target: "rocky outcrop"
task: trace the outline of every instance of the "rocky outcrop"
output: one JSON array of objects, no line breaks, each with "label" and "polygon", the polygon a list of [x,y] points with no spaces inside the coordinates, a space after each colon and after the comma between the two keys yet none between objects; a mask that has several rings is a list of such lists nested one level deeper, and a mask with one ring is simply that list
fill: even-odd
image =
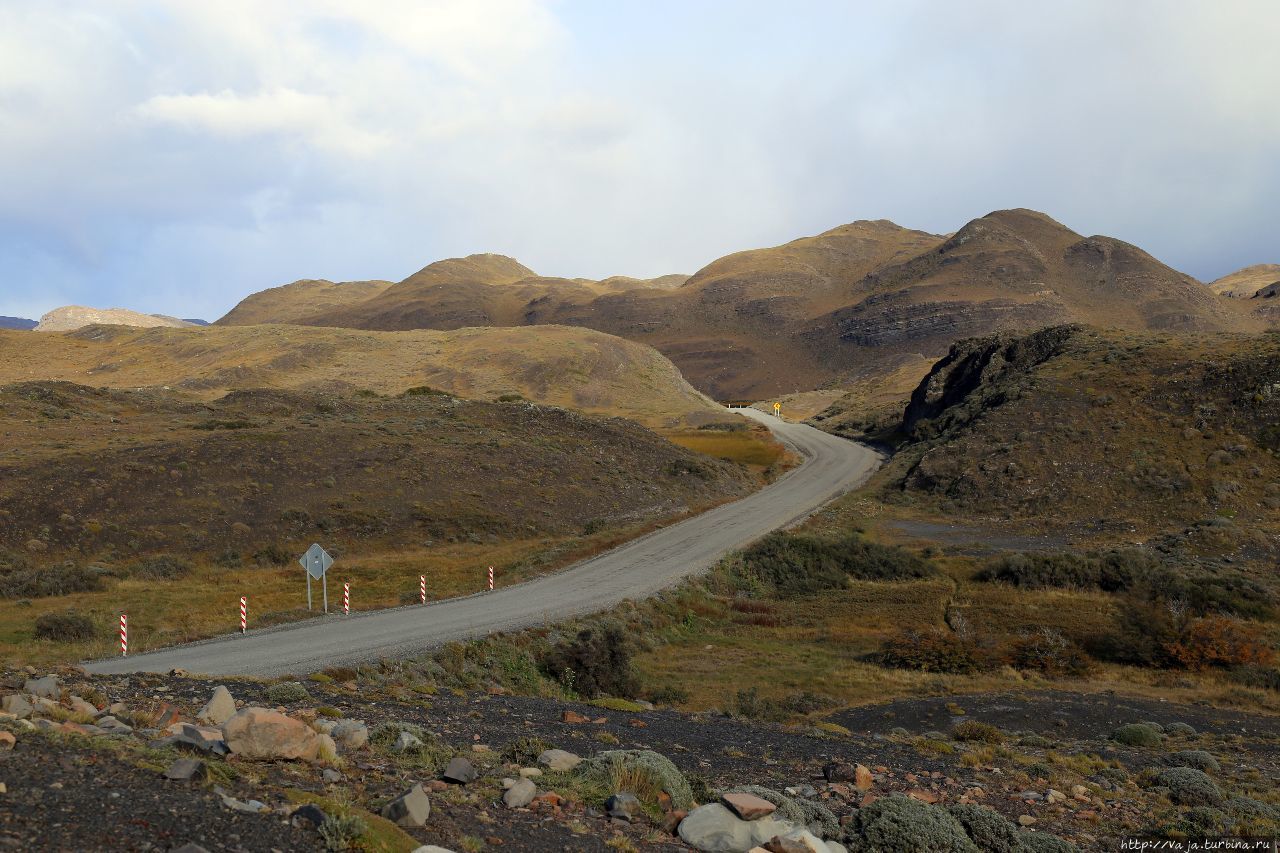
[{"label": "rocky outcrop", "polygon": [[306,724],[280,713],[263,708],[250,708],[239,711],[222,726],[223,738],[232,754],[248,759],[287,759],[316,760],[320,754],[322,743],[319,735]]},{"label": "rocky outcrop", "polygon": [[147,328],[158,327],[191,327],[193,324],[171,317],[141,313],[127,309],[98,309],[82,306],[64,306],[44,314],[34,331],[59,332],[72,331],[91,325],[118,325]]}]

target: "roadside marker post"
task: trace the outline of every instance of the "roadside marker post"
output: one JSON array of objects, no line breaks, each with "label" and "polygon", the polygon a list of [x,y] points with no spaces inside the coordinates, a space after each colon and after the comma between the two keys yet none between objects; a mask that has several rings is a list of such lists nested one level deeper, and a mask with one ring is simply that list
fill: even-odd
[{"label": "roadside marker post", "polygon": [[120,641],[122,657],[127,655],[128,642],[127,639],[127,615],[122,613],[120,617]]},{"label": "roadside marker post", "polygon": [[426,605],[426,578],[423,574],[420,578],[420,603]]},{"label": "roadside marker post", "polygon": [[494,567],[489,565],[488,572],[488,589],[491,593],[493,591],[495,586],[494,579]]},{"label": "roadside marker post", "polygon": [[246,633],[247,625],[247,596],[241,596],[240,601],[240,630],[242,634]]},{"label": "roadside marker post", "polygon": [[780,418],[781,416],[781,406],[780,402],[775,402],[773,405],[773,410],[774,416]]},{"label": "roadside marker post", "polygon": [[349,615],[350,609],[350,582],[344,582],[343,605],[344,615]]}]

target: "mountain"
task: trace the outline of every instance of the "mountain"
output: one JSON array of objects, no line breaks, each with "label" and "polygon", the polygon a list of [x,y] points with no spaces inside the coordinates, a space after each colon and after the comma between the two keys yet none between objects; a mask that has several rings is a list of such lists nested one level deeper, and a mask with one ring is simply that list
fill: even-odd
[{"label": "mountain", "polygon": [[182,318],[182,322],[194,326],[207,326],[211,325],[209,321],[196,318]]},{"label": "mountain", "polygon": [[217,321],[215,325],[251,325],[269,323],[295,323],[310,315],[359,303],[376,296],[393,284],[387,281],[364,281],[336,283],[326,280],[306,279],[256,293],[243,300],[226,315]]},{"label": "mountain", "polygon": [[1267,319],[1228,300],[1128,243],[1105,236],[1084,237],[1040,212],[1019,209],[994,212],[970,222],[949,236],[907,229],[886,220],[856,222],[779,246],[736,253],[712,262],[687,279],[593,281],[542,277],[513,259],[496,254],[439,261],[364,300],[333,306],[310,305],[260,318],[312,325],[391,330],[556,324],[588,327],[651,345],[671,359],[697,388],[716,397],[754,399],[888,375],[941,356],[957,339],[1002,330],[1028,330],[1056,323],[1077,322],[1136,331],[1258,331]]},{"label": "mountain", "polygon": [[23,318],[0,316],[0,329],[29,330],[33,329],[38,325],[37,321]]},{"label": "mountain", "polygon": [[470,399],[489,400],[509,396],[594,413],[626,416],[653,426],[705,423],[723,418],[722,410],[690,386],[670,362],[651,348],[591,330],[556,326],[536,328],[471,328],[446,332],[423,330],[400,333],[278,325],[268,326],[139,329],[96,324],[65,335],[30,336],[14,331],[0,332],[0,383],[46,379],[107,388],[165,387],[207,400],[242,389],[367,391],[390,395],[427,387]]},{"label": "mountain", "polygon": [[81,306],[65,306],[53,310],[43,315],[35,330],[43,332],[62,332],[71,331],[95,324],[115,325],[148,328],[153,327],[184,327],[192,325],[186,321],[161,315],[145,314],[127,309],[98,309]]},{"label": "mountain", "polygon": [[1208,285],[1212,291],[1222,296],[1237,298],[1251,298],[1263,289],[1280,282],[1280,264],[1258,264],[1236,271],[1212,282]]}]

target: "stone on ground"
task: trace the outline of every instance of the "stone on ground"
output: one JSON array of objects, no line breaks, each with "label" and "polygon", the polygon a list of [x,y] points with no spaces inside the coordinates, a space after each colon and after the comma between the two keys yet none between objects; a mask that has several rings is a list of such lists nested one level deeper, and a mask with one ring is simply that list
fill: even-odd
[{"label": "stone on ground", "polygon": [[457,756],[450,761],[441,777],[444,781],[456,784],[466,784],[475,780],[478,774],[470,761],[463,757]]},{"label": "stone on ground", "polygon": [[605,803],[606,814],[611,818],[630,822],[641,812],[641,804],[637,797],[632,794],[624,792],[620,792],[612,795]]},{"label": "stone on ground", "polygon": [[356,720],[342,720],[335,725],[329,733],[344,751],[349,751],[359,749],[365,746],[369,737],[369,730],[364,722]]},{"label": "stone on ground", "polygon": [[98,709],[91,703],[79,696],[73,695],[68,698],[68,703],[72,711],[78,713],[85,714],[91,717],[96,717],[98,713]]},{"label": "stone on ground", "polygon": [[401,826],[412,827],[419,827],[425,824],[431,813],[430,800],[420,784],[415,784],[412,788],[387,804],[382,810],[382,816]]},{"label": "stone on ground", "polygon": [[204,781],[208,775],[208,769],[205,763],[199,759],[176,759],[164,772],[164,778],[179,781]]},{"label": "stone on ground", "polygon": [[197,714],[197,719],[219,727],[237,713],[234,699],[228,689],[222,685],[217,685],[214,690],[211,699]]},{"label": "stone on ground", "polygon": [[37,697],[56,701],[60,698],[61,688],[55,676],[50,675],[42,678],[25,680],[23,691]]},{"label": "stone on ground", "polygon": [[8,694],[0,702],[0,707],[5,713],[10,714],[19,719],[25,719],[30,717],[33,711],[32,705],[21,694]]},{"label": "stone on ground", "polygon": [[741,820],[722,804],[714,803],[693,809],[679,825],[678,832],[681,839],[692,847],[707,853],[744,853],[771,840],[774,836],[785,835],[795,828],[791,824],[768,817],[752,821]]},{"label": "stone on ground", "polygon": [[549,749],[541,753],[538,757],[538,763],[553,771],[570,771],[576,768],[582,761],[580,757],[570,752],[559,749]]},{"label": "stone on ground", "polygon": [[16,737],[11,733],[6,731],[0,730],[0,750],[9,750],[13,749],[16,743]]},{"label": "stone on ground", "polygon": [[770,815],[776,810],[777,806],[767,800],[752,794],[739,792],[723,794],[720,801],[740,818],[749,821]]},{"label": "stone on ground", "polygon": [[314,804],[305,804],[294,810],[290,816],[290,821],[295,827],[317,829],[327,818],[326,812]]},{"label": "stone on ground", "polygon": [[506,806],[513,809],[525,807],[533,800],[537,793],[537,787],[531,780],[521,779],[507,789],[503,796],[503,801]]},{"label": "stone on ground", "polygon": [[318,757],[321,745],[319,735],[308,726],[283,714],[263,708],[250,707],[235,713],[222,727],[223,739],[232,754],[249,759],[298,759],[312,761]]}]

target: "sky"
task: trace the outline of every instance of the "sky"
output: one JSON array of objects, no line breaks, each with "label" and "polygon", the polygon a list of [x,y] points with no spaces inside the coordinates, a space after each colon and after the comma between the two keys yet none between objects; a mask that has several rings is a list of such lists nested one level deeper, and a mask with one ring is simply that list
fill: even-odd
[{"label": "sky", "polygon": [[1035,207],[1081,233],[1116,236],[1205,281],[1252,263],[1280,261],[1280,4],[1270,0],[1116,0],[922,2],[699,0],[377,0],[0,0],[0,315],[35,317],[62,304],[80,304],[215,319],[249,293],[302,278],[399,280],[436,259],[487,251],[512,255],[541,274],[592,277],[690,272],[729,252],[788,241],[858,219],[881,219],[941,234],[997,208]]}]

